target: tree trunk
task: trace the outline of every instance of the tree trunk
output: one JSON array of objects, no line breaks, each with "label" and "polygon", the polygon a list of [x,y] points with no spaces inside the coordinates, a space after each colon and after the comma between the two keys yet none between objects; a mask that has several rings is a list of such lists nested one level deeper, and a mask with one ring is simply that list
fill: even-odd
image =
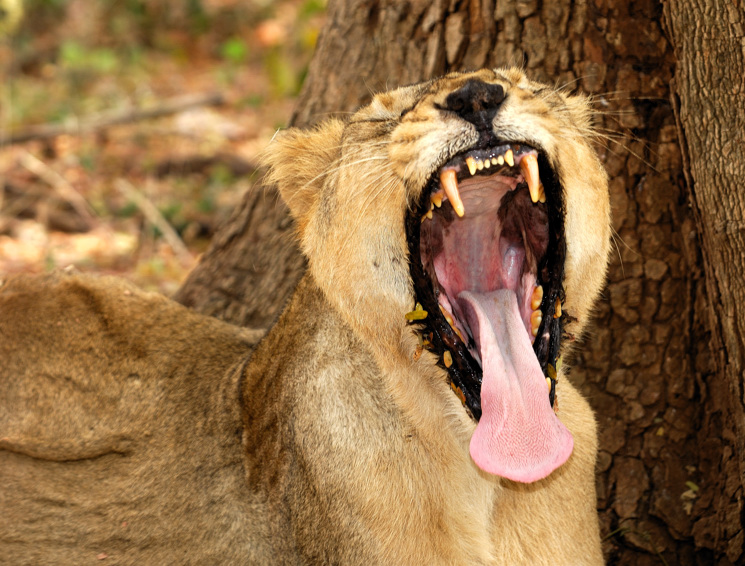
[{"label": "tree trunk", "polygon": [[[613,564],[684,564],[733,564],[743,558],[742,493],[745,412],[743,396],[743,222],[745,198],[737,189],[745,184],[743,151],[743,18],[739,0],[720,0],[717,7],[679,0],[663,5],[652,0],[585,1],[491,0],[331,0],[324,30],[293,118],[294,125],[307,125],[324,119],[334,112],[345,113],[368,101],[371,93],[448,72],[490,66],[523,65],[532,78],[591,93],[601,114],[598,125],[606,143],[599,149],[610,175],[616,247],[604,301],[599,305],[596,323],[575,358],[571,378],[583,389],[598,413],[601,446],[597,490],[607,558]],[[176,297],[197,310],[240,324],[265,327],[274,319],[305,266],[291,242],[292,227],[274,189],[265,186],[249,193]]]}]

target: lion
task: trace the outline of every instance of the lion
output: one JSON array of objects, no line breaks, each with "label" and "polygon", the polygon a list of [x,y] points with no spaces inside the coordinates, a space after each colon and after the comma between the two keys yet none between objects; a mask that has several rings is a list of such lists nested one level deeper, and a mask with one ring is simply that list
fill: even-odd
[{"label": "lion", "polygon": [[596,425],[590,407],[567,378],[562,359],[585,328],[605,278],[610,238],[608,181],[594,149],[589,100],[530,80],[515,68],[460,73],[383,93],[345,120],[331,119],[309,130],[291,129],[276,137],[264,155],[269,175],[291,212],[308,269],[275,325],[266,333],[238,328],[194,313],[177,304],[117,280],[67,274],[11,278],[0,289],[0,407],[0,475],[4,484],[0,543],[11,564],[77,564],[102,560],[124,564],[596,564],[602,563],[595,493]]}]

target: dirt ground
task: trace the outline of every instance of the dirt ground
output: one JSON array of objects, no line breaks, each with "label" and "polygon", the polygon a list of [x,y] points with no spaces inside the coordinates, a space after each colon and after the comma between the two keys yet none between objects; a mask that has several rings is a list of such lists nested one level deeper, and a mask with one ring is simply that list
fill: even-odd
[{"label": "dirt ground", "polygon": [[73,265],[79,270],[123,275],[145,288],[172,293],[197,261],[217,228],[257,179],[256,163],[277,130],[287,124],[323,21],[324,0],[203,0],[187,3],[147,0],[110,3],[103,0],[26,0],[23,20],[11,35],[0,36],[0,174],[0,273],[43,272]]}]

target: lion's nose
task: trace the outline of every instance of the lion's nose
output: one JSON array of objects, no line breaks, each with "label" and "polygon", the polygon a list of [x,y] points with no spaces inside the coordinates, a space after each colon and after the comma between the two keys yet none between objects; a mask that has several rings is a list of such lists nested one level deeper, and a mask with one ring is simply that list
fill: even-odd
[{"label": "lion's nose", "polygon": [[503,87],[498,84],[490,84],[474,79],[470,79],[459,89],[451,93],[446,99],[446,109],[455,112],[464,119],[474,124],[478,129],[490,128],[491,122],[499,107],[506,97]]}]

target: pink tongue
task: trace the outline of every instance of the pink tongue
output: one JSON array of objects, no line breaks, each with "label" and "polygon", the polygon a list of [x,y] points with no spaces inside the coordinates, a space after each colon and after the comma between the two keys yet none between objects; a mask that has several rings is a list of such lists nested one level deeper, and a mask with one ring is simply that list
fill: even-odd
[{"label": "pink tongue", "polygon": [[486,293],[462,292],[458,297],[479,347],[483,371],[481,394],[482,415],[470,442],[470,453],[475,463],[484,471],[520,482],[531,482],[544,478],[565,462],[573,450],[573,436],[558,419],[550,405],[546,381],[532,348],[528,333],[521,319],[515,293],[508,288]]}]

